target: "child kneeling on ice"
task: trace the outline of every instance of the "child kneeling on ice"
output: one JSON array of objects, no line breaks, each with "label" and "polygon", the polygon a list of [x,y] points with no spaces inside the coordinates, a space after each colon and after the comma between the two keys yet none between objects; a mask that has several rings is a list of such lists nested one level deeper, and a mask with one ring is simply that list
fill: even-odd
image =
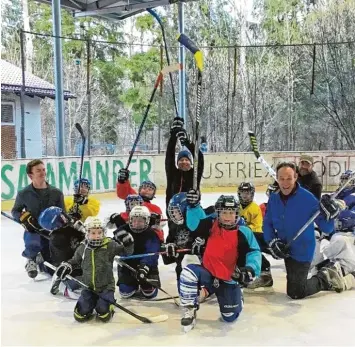
[{"label": "child kneeling on ice", "polygon": [[[239,213],[239,202],[232,196],[221,195],[217,201],[215,207],[217,219],[214,215],[204,218],[201,212],[199,221],[194,220],[188,225],[189,229],[200,234],[208,234],[203,238],[197,238],[191,248],[199,248],[202,259],[202,265],[189,264],[182,270],[180,278],[180,301],[184,311],[181,324],[185,332],[190,330],[196,325],[196,312],[198,308],[198,294],[202,286],[206,286],[215,293],[218,301],[223,321],[232,322],[236,320],[242,311],[243,301],[241,286],[247,286],[256,276],[260,276],[261,264],[261,254],[259,246],[252,231],[247,227],[238,225]],[[191,209],[187,213],[194,209],[202,209],[199,205]],[[203,245],[206,246],[203,252]]]},{"label": "child kneeling on ice", "polygon": [[[83,276],[82,280],[91,290],[87,289],[83,289],[74,310],[74,317],[76,321],[83,322],[91,318],[94,308],[98,319],[104,322],[108,322],[114,314],[113,307],[110,303],[115,301],[114,295],[115,287],[115,282],[113,274],[113,265],[114,257],[118,255],[121,256],[131,255],[133,253],[134,245],[133,237],[128,233],[121,233],[120,238],[116,238],[115,241],[106,236],[106,232],[100,219],[96,217],[88,217],[85,222],[86,231],[86,235],[85,239],[76,250],[73,258],[66,262],[62,262],[56,271],[57,276],[63,279],[71,272],[73,267],[80,265],[83,272]],[[100,296],[93,292],[97,292]]]}]

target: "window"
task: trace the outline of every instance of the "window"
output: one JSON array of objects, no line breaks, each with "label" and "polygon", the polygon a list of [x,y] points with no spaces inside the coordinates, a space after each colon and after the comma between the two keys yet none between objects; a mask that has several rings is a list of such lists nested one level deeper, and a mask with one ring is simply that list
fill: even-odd
[{"label": "window", "polygon": [[12,102],[2,102],[1,105],[1,124],[4,125],[14,125],[15,123],[15,116],[14,112],[15,110],[14,103]]}]

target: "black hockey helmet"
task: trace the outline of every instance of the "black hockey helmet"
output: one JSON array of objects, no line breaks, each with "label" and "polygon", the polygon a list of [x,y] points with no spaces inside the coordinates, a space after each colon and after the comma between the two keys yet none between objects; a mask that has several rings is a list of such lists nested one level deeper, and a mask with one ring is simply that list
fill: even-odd
[{"label": "black hockey helmet", "polygon": [[[225,229],[235,229],[239,218],[239,211],[240,205],[238,200],[232,195],[221,195],[218,199],[215,205],[215,210],[217,214],[217,218],[220,226]],[[232,211],[235,215],[235,219],[229,222],[221,219],[221,212]]]},{"label": "black hockey helmet", "polygon": [[246,207],[248,205],[253,201],[255,192],[255,188],[253,184],[250,182],[243,182],[239,185],[238,190],[238,196],[242,207]]}]

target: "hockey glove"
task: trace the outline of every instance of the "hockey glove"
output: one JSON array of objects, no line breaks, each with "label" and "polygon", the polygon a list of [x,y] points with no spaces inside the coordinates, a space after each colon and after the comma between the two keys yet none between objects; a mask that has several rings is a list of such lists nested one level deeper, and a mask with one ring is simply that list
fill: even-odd
[{"label": "hockey glove", "polygon": [[126,182],[129,178],[130,171],[127,169],[120,169],[118,173],[118,182],[121,183],[122,183]]},{"label": "hockey glove", "polygon": [[41,227],[36,220],[31,214],[30,212],[26,211],[20,215],[20,222],[23,227],[29,232],[34,233],[41,230],[42,229]]},{"label": "hockey glove", "polygon": [[125,230],[120,230],[114,233],[114,239],[117,243],[121,244],[125,247],[128,247],[134,244],[134,239],[132,235],[128,232]]},{"label": "hockey glove", "polygon": [[320,210],[321,212],[325,217],[328,221],[336,218],[339,214],[341,210],[341,209],[338,203],[335,199],[331,199],[330,194],[326,194],[321,197],[320,202]]},{"label": "hockey glove", "polygon": [[186,131],[187,130],[183,129],[176,133],[177,140],[178,139],[181,144],[181,145],[186,146],[189,142]]},{"label": "hockey glove", "polygon": [[143,264],[144,265],[140,264],[142,265],[139,265],[137,270],[136,277],[138,282],[141,283],[146,283],[149,271],[150,270],[148,266]]},{"label": "hockey glove", "polygon": [[84,195],[80,194],[74,194],[74,203],[76,204],[83,205],[88,203],[88,197]]},{"label": "hockey glove", "polygon": [[201,197],[201,195],[199,191],[195,189],[191,189],[187,191],[186,198],[187,202],[191,207],[195,207],[199,204]]},{"label": "hockey glove", "polygon": [[68,274],[69,275],[70,275],[72,271],[72,265],[66,262],[62,262],[57,268],[57,269],[55,273],[61,280],[64,280]]},{"label": "hockey glove", "polygon": [[204,251],[205,239],[203,239],[199,237],[197,237],[194,241],[192,245],[191,252],[191,254],[196,255],[202,255],[203,251]]},{"label": "hockey glove", "polygon": [[79,208],[76,212],[75,205],[72,212],[71,210],[68,214],[68,216],[74,220],[81,220],[82,216],[82,214]]},{"label": "hockey glove", "polygon": [[173,123],[171,127],[170,132],[171,135],[175,132],[180,130],[183,129],[184,125],[184,119],[180,117],[175,117],[173,121]]},{"label": "hockey glove", "polygon": [[73,228],[80,232],[84,234],[86,234],[86,230],[84,224],[79,220],[77,221],[75,221],[73,225]]},{"label": "hockey glove", "polygon": [[272,256],[277,260],[286,258],[290,255],[285,243],[280,240],[279,238],[274,238],[269,244],[270,251]]},{"label": "hockey glove", "polygon": [[178,253],[176,252],[177,248],[177,245],[174,243],[168,243],[165,245],[165,249],[166,251],[168,256],[170,257],[174,257],[174,258],[178,257]]},{"label": "hockey glove", "polygon": [[251,282],[255,279],[255,273],[253,269],[251,267],[247,266],[245,267],[237,267],[232,275],[232,279],[243,285],[246,285]]},{"label": "hockey glove", "polygon": [[150,218],[150,220],[149,225],[153,227],[160,228],[161,216],[162,215],[152,212]]}]

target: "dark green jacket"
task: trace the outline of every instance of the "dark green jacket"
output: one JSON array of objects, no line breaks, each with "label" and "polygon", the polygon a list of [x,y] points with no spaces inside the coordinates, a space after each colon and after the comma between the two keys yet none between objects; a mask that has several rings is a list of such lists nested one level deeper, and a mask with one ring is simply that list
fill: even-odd
[{"label": "dark green jacket", "polygon": [[114,257],[119,255],[122,256],[131,255],[133,252],[133,246],[126,248],[108,237],[105,238],[101,247],[91,248],[87,243],[87,241],[83,241],[76,250],[73,258],[68,261],[73,267],[80,266],[83,272],[83,276],[82,281],[92,289],[96,291],[101,292],[106,289],[115,291],[115,282],[113,274],[113,265]]}]

